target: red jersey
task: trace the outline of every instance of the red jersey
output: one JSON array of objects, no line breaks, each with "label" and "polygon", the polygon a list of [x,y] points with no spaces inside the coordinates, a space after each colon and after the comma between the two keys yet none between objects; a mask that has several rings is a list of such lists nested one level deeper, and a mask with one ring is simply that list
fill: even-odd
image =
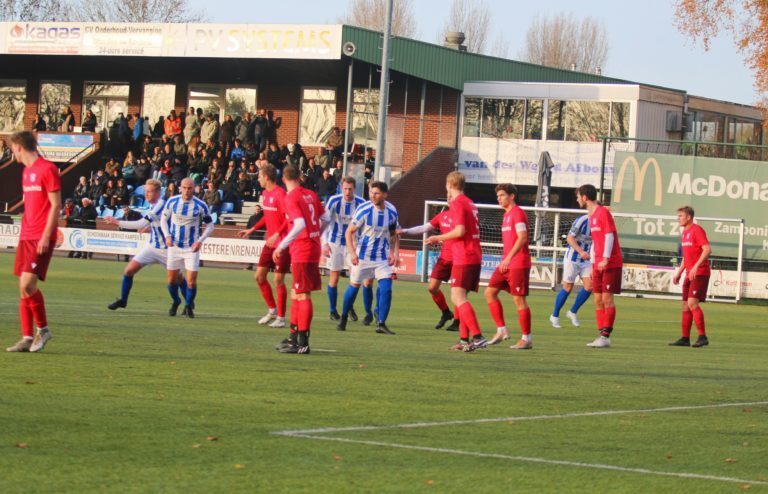
[{"label": "red jersey", "polygon": [[450,207],[450,218],[453,229],[459,226],[464,226],[465,231],[464,236],[454,240],[452,251],[454,264],[459,265],[473,265],[482,263],[482,255],[480,241],[478,210],[474,203],[465,195],[461,194],[452,201]]},{"label": "red jersey", "polygon": [[[702,247],[709,244],[705,230],[700,226],[696,224],[691,224],[682,231],[682,243],[683,263],[686,270],[689,273],[700,257],[702,253]],[[707,258],[699,267],[695,276],[710,276],[710,263]]]},{"label": "red jersey", "polygon": [[614,239],[611,254],[607,264],[606,268],[617,268],[623,266],[622,255],[616,228],[612,215],[604,206],[598,205],[590,217],[590,229],[593,241],[594,257],[595,266],[604,260],[605,244],[605,238],[607,234],[613,233]]},{"label": "red jersey", "polygon": [[[528,228],[528,221],[526,213],[518,206],[516,205],[504,214],[501,227],[503,244],[503,256],[506,257],[512,249],[519,237],[519,228],[524,230],[527,234]],[[515,255],[509,264],[509,268],[531,268],[531,263],[528,239],[523,246]]]},{"label": "red jersey", "polygon": [[269,238],[276,233],[280,234],[278,242],[285,236],[286,230],[285,200],[287,193],[282,187],[276,186],[272,191],[264,190],[262,194],[263,198],[262,204],[263,216],[253,228],[260,229],[266,225],[266,233],[265,238]]},{"label": "red jersey", "polygon": [[[430,220],[432,227],[439,230],[441,235],[450,232],[453,228],[451,222],[450,212],[448,210],[444,210]],[[452,262],[453,258],[452,248],[453,250],[454,239],[443,242],[440,254],[440,258],[447,262]]]},{"label": "red jersey", "polygon": [[289,248],[292,262],[299,263],[318,263],[321,255],[321,241],[320,237],[321,223],[320,219],[324,211],[323,207],[315,193],[302,187],[297,187],[286,195],[285,202],[286,218],[292,223],[299,218],[304,219],[305,227],[291,244]]},{"label": "red jersey", "polygon": [[[24,212],[21,225],[20,240],[40,240],[44,232],[51,209],[48,193],[60,190],[60,174],[58,168],[51,162],[39,156],[32,166],[25,168],[22,174],[22,183],[24,206]],[[57,227],[53,228],[50,239],[55,239],[57,234]]]}]

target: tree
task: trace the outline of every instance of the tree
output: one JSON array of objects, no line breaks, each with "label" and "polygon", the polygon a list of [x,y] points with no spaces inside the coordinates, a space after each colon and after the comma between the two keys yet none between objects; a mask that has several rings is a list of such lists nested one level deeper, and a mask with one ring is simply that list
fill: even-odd
[{"label": "tree", "polygon": [[565,69],[570,69],[574,63],[577,70],[584,72],[595,72],[598,68],[603,69],[606,63],[609,45],[606,27],[602,21],[589,17],[579,20],[570,15],[561,13],[550,17],[538,16],[533,19],[527,33],[524,50],[520,55],[521,59],[532,63]]},{"label": "tree", "polygon": [[62,20],[65,12],[68,12],[66,3],[60,0],[0,0],[0,21],[43,21]]},{"label": "tree", "polygon": [[[383,32],[385,27],[386,7],[387,0],[350,0],[347,14],[341,18],[340,22],[377,31]],[[412,0],[394,0],[392,18],[392,35],[411,38],[418,34],[416,18],[413,12]]]},{"label": "tree", "polygon": [[739,52],[743,54],[746,65],[753,71],[755,78],[755,88],[763,97],[760,105],[768,108],[768,99],[765,95],[768,91],[768,1],[762,0],[677,0],[675,14],[678,30],[689,35],[695,40],[701,40],[706,51],[710,46],[710,41],[722,31],[729,32],[733,37]]},{"label": "tree", "polygon": [[439,35],[438,42],[443,43],[445,36],[448,32],[461,32],[465,34],[467,51],[473,53],[486,53],[486,47],[491,24],[491,18],[490,11],[484,0],[453,0],[450,8],[449,15]]},{"label": "tree", "polygon": [[178,23],[199,22],[204,19],[204,14],[199,11],[194,11],[190,6],[188,0],[79,0],[76,11],[79,12],[79,17],[81,21],[102,22],[150,23]]}]

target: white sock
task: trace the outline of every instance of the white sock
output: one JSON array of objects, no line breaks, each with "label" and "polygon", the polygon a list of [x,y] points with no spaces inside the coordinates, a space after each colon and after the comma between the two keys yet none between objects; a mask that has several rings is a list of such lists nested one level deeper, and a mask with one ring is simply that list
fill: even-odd
[{"label": "white sock", "polygon": [[508,331],[507,327],[506,326],[502,326],[497,328],[497,333],[507,333]]},{"label": "white sock", "polygon": [[523,340],[527,342],[531,342],[531,335],[529,334],[523,334],[522,337]]},{"label": "white sock", "polygon": [[33,337],[31,336],[23,336],[23,339],[26,340],[33,340]]}]

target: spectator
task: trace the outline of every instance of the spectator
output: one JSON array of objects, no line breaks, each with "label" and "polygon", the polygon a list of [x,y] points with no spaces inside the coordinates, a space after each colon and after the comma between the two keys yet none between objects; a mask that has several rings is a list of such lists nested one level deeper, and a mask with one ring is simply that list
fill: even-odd
[{"label": "spectator", "polygon": [[250,112],[245,112],[241,120],[237,124],[235,128],[235,134],[236,138],[238,138],[245,148],[248,144],[253,142],[253,135],[250,129],[252,124]]},{"label": "spectator", "polygon": [[144,121],[141,117],[139,113],[134,113],[133,118],[134,122],[134,126],[132,132],[132,136],[133,144],[135,149],[139,149],[142,141],[143,133],[143,125]]},{"label": "spectator", "polygon": [[219,139],[221,148],[228,154],[231,147],[235,132],[235,125],[232,119],[232,115],[225,115],[224,120],[220,127],[219,134]]},{"label": "spectator", "polygon": [[173,138],[174,136],[182,134],[182,125],[181,118],[176,115],[175,109],[171,109],[169,116],[165,119],[164,126],[164,135],[170,137],[168,138]]},{"label": "spectator", "polygon": [[143,116],[143,123],[142,127],[143,131],[143,136],[147,137],[151,137],[152,135],[152,127],[150,122],[149,121],[149,117],[145,116],[144,118]]},{"label": "spectator", "polygon": [[228,164],[228,167],[223,177],[223,184],[229,185],[236,183],[238,178],[239,170],[235,161],[231,159]]},{"label": "spectator", "polygon": [[308,166],[305,172],[313,183],[317,185],[322,177],[323,171],[319,166],[317,166],[314,159],[310,158],[308,161]]},{"label": "spectator", "polygon": [[337,184],[340,184],[343,176],[343,161],[341,160],[337,160],[335,164],[335,168],[333,170],[333,177]]},{"label": "spectator", "polygon": [[264,152],[260,152],[258,158],[258,160],[256,160],[256,168],[261,169],[264,165],[268,164],[268,161],[266,157],[266,153]]},{"label": "spectator", "polygon": [[133,160],[132,152],[129,152],[130,160],[127,156],[122,169],[122,176],[124,180],[126,185],[135,186],[137,181],[136,178],[136,167],[138,163]]},{"label": "spectator", "polygon": [[176,135],[173,139],[173,144],[172,148],[174,156],[182,162],[186,162],[187,151],[187,147],[183,140],[182,135]]},{"label": "spectator", "polygon": [[85,176],[80,176],[78,185],[74,188],[73,197],[75,203],[81,203],[82,198],[86,197],[90,197],[90,188],[88,184],[87,180]]},{"label": "spectator", "polygon": [[276,143],[270,143],[269,148],[266,155],[267,161],[274,166],[278,170],[282,170],[283,166],[281,151],[279,149]]},{"label": "spectator", "polygon": [[241,146],[241,141],[238,137],[234,140],[234,144],[230,154],[230,158],[238,164],[240,164],[246,156],[245,150]]},{"label": "spectator", "polygon": [[285,165],[289,166],[293,166],[299,170],[305,169],[306,163],[306,158],[301,148],[298,144],[289,143],[286,147],[286,151],[285,157],[283,161]]},{"label": "spectator", "polygon": [[166,160],[175,158],[175,153],[174,153],[172,145],[170,143],[166,143],[163,147],[162,151],[160,153],[159,159],[163,162]]},{"label": "spectator", "polygon": [[179,194],[178,189],[176,183],[172,182],[170,182],[167,187],[164,194],[164,199],[167,200],[174,196]]},{"label": "spectator", "polygon": [[161,115],[158,119],[152,130],[152,136],[156,138],[159,138],[163,136],[164,132],[165,122],[164,123],[165,118]]},{"label": "spectator", "polygon": [[142,156],[139,160],[138,164],[135,167],[134,174],[135,186],[140,186],[144,184],[149,177],[150,171],[150,165],[146,157]]},{"label": "spectator", "polygon": [[211,166],[208,172],[208,182],[213,184],[218,187],[223,177],[223,170],[220,168],[218,159],[214,159],[211,164]]},{"label": "spectator", "polygon": [[341,157],[344,143],[344,139],[339,127],[333,127],[331,134],[328,139],[326,143],[326,148],[328,152],[331,163],[334,158]]},{"label": "spectator", "polygon": [[270,125],[266,110],[262,108],[258,110],[258,112],[253,121],[253,138],[256,149],[260,152],[264,150],[266,146],[266,142]]},{"label": "spectator", "polygon": [[190,178],[197,184],[201,183],[202,179],[204,175],[205,171],[202,164],[202,158],[201,154],[196,147],[192,147],[189,152],[187,159],[187,165]]},{"label": "spectator", "polygon": [[77,224],[86,227],[95,227],[95,221],[98,216],[98,213],[92,200],[88,198],[83,198],[81,201],[82,205],[77,214],[75,220]]},{"label": "spectator", "polygon": [[82,123],[82,132],[87,133],[95,133],[98,122],[92,110],[88,109]]},{"label": "spectator", "polygon": [[108,176],[112,176],[114,170],[119,170],[120,166],[119,162],[112,158],[110,158],[105,165],[104,171]]},{"label": "spectator", "polygon": [[9,147],[6,143],[4,139],[0,138],[0,165],[8,161],[12,158],[12,153]]},{"label": "spectator", "polygon": [[204,199],[205,191],[201,184],[196,184],[194,190],[194,195],[199,199],[203,200]]},{"label": "spectator", "polygon": [[193,107],[190,107],[186,116],[185,121],[185,125],[183,133],[185,143],[190,143],[193,137],[200,137],[200,124],[196,115]]},{"label": "spectator", "polygon": [[202,142],[206,142],[206,147],[210,148],[209,141],[212,143],[218,139],[219,127],[219,122],[215,120],[212,114],[208,113],[205,121],[202,126],[200,135]]},{"label": "spectator", "polygon": [[45,121],[40,113],[37,113],[33,122],[32,126],[32,130],[35,131],[39,132],[46,131],[47,127],[47,125]]},{"label": "spectator", "polygon": [[374,165],[366,163],[365,167],[364,176],[364,181],[363,196],[365,199],[369,199],[369,183],[373,180],[373,175]]},{"label": "spectator", "polygon": [[[139,150],[140,156],[145,156],[149,157],[153,154],[153,150],[155,147],[151,137],[147,135],[142,135],[142,142]],[[146,125],[146,120],[145,123]]]},{"label": "spectator", "polygon": [[64,112],[61,116],[61,118],[58,131],[62,132],[72,132],[75,125],[75,118],[71,108],[68,104],[65,108]]},{"label": "spectator", "polygon": [[75,218],[77,214],[77,209],[75,206],[75,201],[71,198],[67,198],[62,209],[60,214],[60,218],[65,219],[67,223],[68,227]]},{"label": "spectator", "polygon": [[210,212],[218,214],[220,211],[221,202],[221,198],[217,189],[213,181],[209,181],[207,184],[207,189],[204,194],[203,201],[208,205]]},{"label": "spectator", "polygon": [[250,200],[254,200],[254,189],[253,184],[248,175],[245,171],[240,171],[237,182],[237,196],[240,201]]},{"label": "spectator", "polygon": [[187,177],[187,170],[186,166],[182,163],[180,159],[176,158],[171,162],[170,175],[170,183],[174,183],[177,185],[179,185],[183,179]]},{"label": "spectator", "polygon": [[113,202],[112,207],[115,208],[127,204],[129,199],[129,191],[124,179],[121,178],[117,180],[115,187],[115,193],[113,197]]},{"label": "spectator", "polygon": [[331,174],[328,169],[322,171],[322,175],[318,182],[317,189],[317,194],[320,200],[325,204],[330,197],[336,193],[337,182]]}]

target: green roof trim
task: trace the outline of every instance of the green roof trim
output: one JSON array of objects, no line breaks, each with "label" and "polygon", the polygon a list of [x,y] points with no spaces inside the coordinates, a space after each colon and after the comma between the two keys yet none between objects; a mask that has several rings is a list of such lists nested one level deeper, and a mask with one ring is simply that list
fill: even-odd
[{"label": "green roof trim", "polygon": [[[470,81],[538,82],[547,83],[635,84],[641,83],[593,74],[548,67],[529,63],[464,52],[417,40],[392,36],[391,43],[392,62],[390,66],[392,70],[458,90],[463,91],[464,83]],[[382,33],[344,24],[342,30],[342,43],[352,42],[357,49],[351,58],[375,65],[381,65]],[[645,84],[641,85],[655,87],[683,93],[684,91]]]}]

